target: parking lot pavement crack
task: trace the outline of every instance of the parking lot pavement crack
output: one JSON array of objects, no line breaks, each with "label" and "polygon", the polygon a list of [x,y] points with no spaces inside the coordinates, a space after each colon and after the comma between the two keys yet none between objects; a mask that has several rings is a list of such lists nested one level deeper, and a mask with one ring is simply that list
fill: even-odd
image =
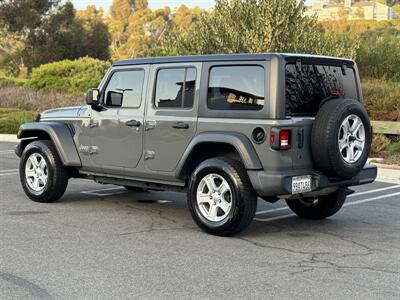
[{"label": "parking lot pavement crack", "polygon": [[33,298],[38,299],[53,299],[53,297],[43,288],[28,280],[18,276],[9,273],[1,272],[0,270],[0,279],[4,281],[8,282],[28,292]]},{"label": "parking lot pavement crack", "polygon": [[[377,268],[368,266],[345,266],[336,264],[330,261],[317,259],[313,261],[308,261],[308,263],[312,263],[314,265],[309,265],[304,262],[299,262],[299,263],[296,267],[302,269],[301,271],[293,272],[290,274],[294,275],[303,273],[315,270],[316,269],[333,269],[338,271],[353,270],[357,270],[375,272],[383,273],[393,275],[399,275],[400,273],[400,272],[382,269]],[[317,265],[319,264],[326,264],[324,265]]]},{"label": "parking lot pavement crack", "polygon": [[244,241],[253,245],[257,247],[262,248],[268,249],[285,251],[294,254],[307,255],[312,256],[315,254],[321,254],[319,255],[326,254],[333,254],[329,252],[319,252],[317,253],[306,251],[297,250],[289,248],[274,246],[261,243],[256,241],[241,237],[240,237],[236,239],[238,239]]}]

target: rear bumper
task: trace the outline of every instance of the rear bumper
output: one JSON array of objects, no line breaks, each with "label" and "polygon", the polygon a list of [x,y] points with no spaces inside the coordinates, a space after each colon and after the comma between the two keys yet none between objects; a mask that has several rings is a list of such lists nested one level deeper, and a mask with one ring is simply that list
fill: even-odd
[{"label": "rear bumper", "polygon": [[331,187],[345,187],[365,184],[373,182],[377,176],[377,169],[375,165],[366,164],[359,174],[352,178],[346,180],[330,178],[327,177],[322,173],[315,170],[295,170],[275,172],[261,171],[255,171],[249,170],[248,174],[253,187],[260,197],[274,197],[282,195],[287,195],[292,193],[292,177],[306,175],[312,175],[312,180],[313,192],[316,191]]}]

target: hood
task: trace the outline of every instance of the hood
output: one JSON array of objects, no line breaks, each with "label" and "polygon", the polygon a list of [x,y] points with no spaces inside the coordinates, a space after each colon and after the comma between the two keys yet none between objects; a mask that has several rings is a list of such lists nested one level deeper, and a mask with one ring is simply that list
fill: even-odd
[{"label": "hood", "polygon": [[51,118],[51,119],[55,119],[60,118],[60,119],[69,118],[73,118],[78,117],[79,113],[83,106],[75,106],[73,107],[66,107],[47,110],[41,113],[41,120]]}]

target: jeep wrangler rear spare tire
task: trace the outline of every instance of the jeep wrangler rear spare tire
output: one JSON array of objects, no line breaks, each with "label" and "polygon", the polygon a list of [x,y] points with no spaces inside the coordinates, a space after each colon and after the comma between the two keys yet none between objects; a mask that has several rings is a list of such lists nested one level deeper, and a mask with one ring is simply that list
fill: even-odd
[{"label": "jeep wrangler rear spare tire", "polygon": [[257,197],[253,189],[245,169],[242,163],[233,159],[221,158],[213,158],[206,160],[199,165],[193,173],[190,179],[188,191],[188,205],[194,220],[201,229],[212,234],[222,236],[230,236],[239,232],[246,228],[250,223],[254,217],[256,211],[257,201]]},{"label": "jeep wrangler rear spare tire", "polygon": [[366,110],[359,101],[339,98],[330,100],[323,104],[318,113],[315,119],[312,130],[311,142],[312,154],[315,168],[323,172],[331,177],[346,178],[351,178],[358,174],[364,166],[367,160],[370,151],[371,141],[371,128],[369,119]]}]

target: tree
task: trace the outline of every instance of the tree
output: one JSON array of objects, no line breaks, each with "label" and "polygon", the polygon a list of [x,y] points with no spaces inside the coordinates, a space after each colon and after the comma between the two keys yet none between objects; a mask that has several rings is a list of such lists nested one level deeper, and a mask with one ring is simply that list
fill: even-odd
[{"label": "tree", "polygon": [[106,60],[110,59],[110,54],[109,47],[111,38],[108,30],[108,26],[103,22],[104,16],[103,10],[99,9],[99,10],[93,5],[88,5],[85,10],[78,11],[76,15],[77,20],[83,28],[85,37],[83,46],[87,55],[91,57]]},{"label": "tree", "polygon": [[272,0],[217,0],[214,11],[210,14],[204,14],[191,30],[179,37],[174,44],[168,43],[163,46],[167,49],[166,53],[189,54],[259,52],[304,52],[322,54],[330,54],[353,57],[358,43],[349,43],[349,39],[341,34],[331,37],[323,34],[322,29],[315,19],[305,16],[304,12],[305,8],[303,1],[289,0],[282,1]]},{"label": "tree", "polygon": [[[71,2],[61,2],[58,0],[0,0],[0,25],[8,32],[16,36],[18,40],[24,44],[24,46],[20,53],[24,64],[30,69],[36,66],[53,61],[65,59],[72,59],[88,55],[104,59],[108,58],[107,49],[109,44],[108,39],[108,35],[106,27],[98,16],[92,23],[84,19],[78,20],[75,17],[75,10]],[[96,43],[103,49],[94,49]]]}]

